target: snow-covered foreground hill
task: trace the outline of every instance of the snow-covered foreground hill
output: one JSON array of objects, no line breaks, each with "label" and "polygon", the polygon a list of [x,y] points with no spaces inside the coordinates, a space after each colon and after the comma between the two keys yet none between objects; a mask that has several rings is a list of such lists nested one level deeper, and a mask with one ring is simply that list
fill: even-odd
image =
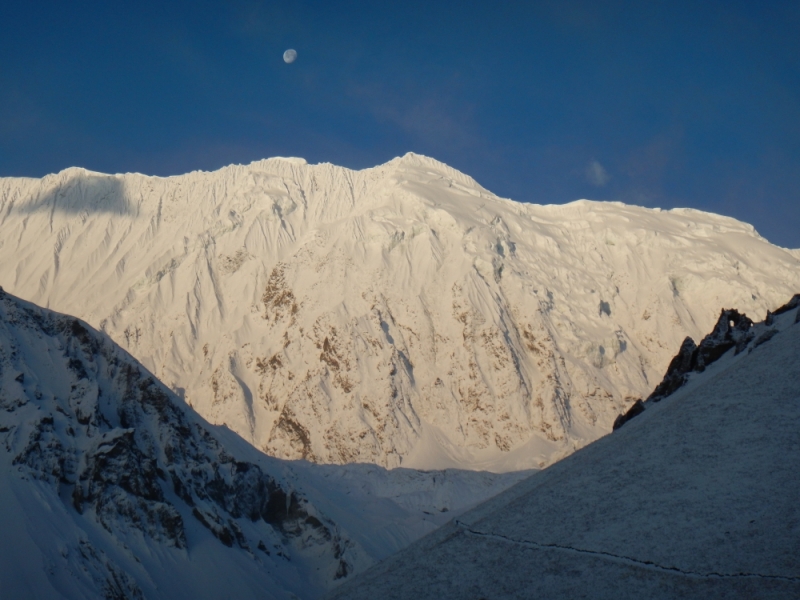
[{"label": "snow-covered foreground hill", "polygon": [[743,316],[724,311],[714,331],[694,350],[676,357],[661,393],[652,396],[643,412],[612,433],[481,505],[339,588],[331,597],[347,599],[578,598],[799,598],[800,592],[800,294],[779,314],[753,326]]},{"label": "snow-covered foreground hill", "polygon": [[608,431],[615,417],[659,381],[675,348],[686,335],[697,337],[710,328],[721,305],[761,315],[800,288],[800,252],[780,249],[760,238],[750,226],[725,217],[689,210],[657,211],[619,204],[581,201],[562,206],[528,205],[498,198],[466,176],[434,160],[411,154],[372,169],[353,171],[326,164],[308,165],[300,159],[276,159],[164,179],[134,174],[108,176],[74,168],[40,179],[0,179],[0,285],[25,299],[81,318],[107,333],[214,424],[225,424],[271,456],[327,463],[370,462],[389,467],[443,468],[452,467],[506,471],[547,465]]},{"label": "snow-covered foreground hill", "polygon": [[0,288],[0,598],[138,599],[216,598],[317,598],[325,590],[410,543],[481,500],[490,497],[524,476],[454,471],[421,473],[400,469],[389,472],[372,465],[323,466],[286,462],[265,456],[229,430],[208,425],[152,375],[105,336],[72,317],[56,314],[15,298]]}]

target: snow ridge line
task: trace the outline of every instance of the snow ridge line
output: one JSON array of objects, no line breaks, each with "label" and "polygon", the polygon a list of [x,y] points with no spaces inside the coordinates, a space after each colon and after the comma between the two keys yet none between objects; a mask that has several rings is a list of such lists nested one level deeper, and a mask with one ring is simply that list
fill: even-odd
[{"label": "snow ridge line", "polygon": [[502,535],[474,530],[463,522],[455,519],[453,524],[470,535],[538,549],[551,549],[580,554],[585,554],[664,572],[683,576],[708,579],[713,578],[729,579],[746,578],[761,578],[792,582],[800,582],[800,577],[795,577],[776,575],[768,575],[756,573],[719,573],[715,572],[705,573],[683,570],[676,567],[660,565],[652,561],[642,560],[627,556],[614,554],[606,551],[590,550],[555,544],[548,544],[516,539]]}]

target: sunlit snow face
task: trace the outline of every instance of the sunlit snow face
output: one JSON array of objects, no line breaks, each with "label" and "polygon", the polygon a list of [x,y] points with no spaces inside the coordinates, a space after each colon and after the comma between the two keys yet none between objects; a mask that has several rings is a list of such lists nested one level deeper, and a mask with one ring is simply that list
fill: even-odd
[{"label": "sunlit snow face", "polygon": [[291,64],[296,60],[297,56],[297,52],[293,49],[287,49],[283,55],[283,59],[287,64]]}]

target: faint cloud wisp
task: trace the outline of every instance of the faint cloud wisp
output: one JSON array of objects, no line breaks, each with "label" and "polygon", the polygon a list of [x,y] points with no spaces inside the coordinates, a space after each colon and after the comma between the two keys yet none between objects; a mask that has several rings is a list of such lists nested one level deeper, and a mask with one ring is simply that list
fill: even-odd
[{"label": "faint cloud wisp", "polygon": [[597,187],[602,187],[606,185],[610,179],[610,176],[600,162],[593,158],[589,163],[586,169],[586,177],[589,183]]}]

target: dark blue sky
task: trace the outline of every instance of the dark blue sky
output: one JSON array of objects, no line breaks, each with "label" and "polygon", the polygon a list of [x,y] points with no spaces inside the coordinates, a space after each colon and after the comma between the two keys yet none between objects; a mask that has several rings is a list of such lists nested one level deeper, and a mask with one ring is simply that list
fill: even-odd
[{"label": "dark blue sky", "polygon": [[[13,0],[0,4],[0,175],[40,176],[74,165],[105,172],[136,171],[164,176],[278,155],[292,155],[357,168],[373,166],[409,151],[429,155],[466,172],[497,194],[523,201],[558,203],[580,198],[612,199],[649,206],[687,206],[723,213],[753,223],[762,235],[781,246],[800,247],[800,2],[678,1],[426,2],[216,1],[58,2]],[[280,57],[290,46],[298,51],[298,61],[287,66]]]}]

